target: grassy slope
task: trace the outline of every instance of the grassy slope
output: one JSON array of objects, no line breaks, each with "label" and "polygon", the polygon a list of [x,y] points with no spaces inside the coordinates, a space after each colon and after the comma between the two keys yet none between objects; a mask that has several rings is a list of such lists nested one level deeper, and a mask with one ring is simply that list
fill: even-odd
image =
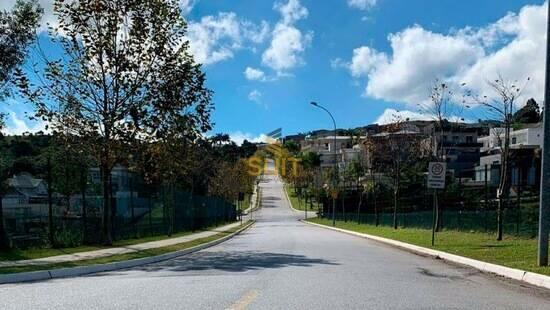
[{"label": "grassy slope", "polygon": [[72,267],[100,264],[136,259],[145,257],[154,256],[185,249],[216,240],[235,232],[248,224],[244,222],[242,226],[238,226],[227,231],[208,237],[170,246],[159,248],[146,250],[132,253],[117,255],[94,259],[55,264],[36,266],[10,267],[0,268],[0,274],[15,273],[33,271]]},{"label": "grassy slope", "polygon": [[[288,194],[289,197],[292,205],[294,209],[300,210],[304,210],[306,206],[304,200],[299,200],[297,196],[294,192],[294,190],[292,186],[288,184],[285,184],[285,189]],[[309,203],[308,201],[307,208],[308,206],[308,211],[315,212],[318,210],[318,205],[315,201],[313,204],[313,209],[309,209]]]},{"label": "grassy slope", "polygon": [[[507,236],[500,242],[496,241],[494,235],[482,233],[473,233],[454,231],[444,231],[436,234],[436,246],[431,247],[431,230],[417,229],[408,228],[395,230],[390,227],[378,227],[371,225],[359,225],[354,222],[349,222],[345,223],[339,220],[337,227],[354,231],[383,237],[413,244],[483,261],[547,275],[550,275],[550,267],[540,267],[536,266],[536,262],[537,248],[536,239],[527,239]],[[331,220],[315,218],[308,221],[328,225],[332,224]]]}]

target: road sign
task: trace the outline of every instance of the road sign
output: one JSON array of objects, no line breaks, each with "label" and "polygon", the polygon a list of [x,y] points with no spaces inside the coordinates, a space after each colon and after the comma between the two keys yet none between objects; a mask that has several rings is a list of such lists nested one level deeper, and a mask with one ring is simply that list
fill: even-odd
[{"label": "road sign", "polygon": [[430,162],[429,167],[427,183],[428,188],[435,189],[444,189],[445,187],[446,165],[446,163],[442,162]]}]

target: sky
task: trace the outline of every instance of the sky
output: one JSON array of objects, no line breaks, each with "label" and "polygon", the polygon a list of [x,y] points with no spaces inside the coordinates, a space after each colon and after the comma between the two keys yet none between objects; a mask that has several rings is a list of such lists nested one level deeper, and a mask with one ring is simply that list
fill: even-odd
[{"label": "sky", "polygon": [[[281,126],[284,135],[331,127],[331,120],[325,112],[308,104],[314,100],[331,111],[339,128],[349,128],[375,123],[387,123],[397,115],[411,119],[431,119],[425,110],[417,108],[429,102],[429,91],[436,78],[451,85],[465,85],[476,93],[494,96],[487,82],[500,77],[523,85],[521,103],[532,97],[541,103],[543,97],[546,26],[546,3],[541,0],[324,0],[181,0],[180,5],[188,23],[188,36],[195,59],[202,64],[207,76],[207,86],[214,91],[215,111],[213,115],[214,128],[211,133],[228,133],[238,143],[245,139],[259,141],[265,138],[265,134]],[[0,106],[0,110],[8,113],[8,134],[40,130],[44,125],[26,120],[25,111],[31,111],[27,105],[14,98]],[[470,122],[484,117],[483,111],[475,107],[456,116]],[[39,0],[45,9],[44,21],[54,22],[50,0]],[[15,0],[1,0],[0,9],[10,8]]]}]

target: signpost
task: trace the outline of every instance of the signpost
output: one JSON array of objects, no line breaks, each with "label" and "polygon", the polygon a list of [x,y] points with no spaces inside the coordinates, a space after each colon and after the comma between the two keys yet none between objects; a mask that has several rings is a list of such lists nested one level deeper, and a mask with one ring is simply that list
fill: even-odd
[{"label": "signpost", "polygon": [[435,240],[435,233],[438,220],[438,204],[437,189],[445,189],[446,167],[446,163],[442,162],[430,162],[428,170],[427,187],[429,189],[434,189],[433,204],[433,212],[432,235],[432,246],[434,246]]}]

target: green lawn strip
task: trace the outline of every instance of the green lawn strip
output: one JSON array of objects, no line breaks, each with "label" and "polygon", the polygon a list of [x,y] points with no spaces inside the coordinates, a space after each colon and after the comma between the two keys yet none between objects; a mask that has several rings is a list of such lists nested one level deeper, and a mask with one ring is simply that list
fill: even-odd
[{"label": "green lawn strip", "polygon": [[306,204],[304,199],[300,200],[294,191],[293,187],[289,184],[285,184],[285,189],[288,194],[291,203],[293,208],[299,210],[303,211],[307,206],[308,210],[308,211],[315,212],[318,210],[318,204],[314,201],[313,205],[313,209],[311,209],[308,202],[306,207]]},{"label": "green lawn strip", "polygon": [[26,266],[8,267],[0,268],[0,274],[18,273],[25,272],[63,268],[85,266],[110,263],[160,255],[186,249],[219,239],[233,233],[249,224],[245,223],[223,232],[221,232],[211,236],[170,246],[140,251],[137,252],[110,256],[94,259],[69,262],[45,265],[33,266]]},{"label": "green lawn strip", "polygon": [[[357,232],[369,234],[400,241],[420,246],[496,264],[542,274],[550,275],[550,267],[539,267],[536,265],[537,245],[536,239],[529,239],[510,236],[505,236],[503,241],[495,241],[495,235],[483,233],[473,233],[447,230],[437,233],[435,246],[431,247],[431,230],[408,228],[402,228],[395,230],[392,227],[368,225],[363,224],[359,225],[354,222],[349,222],[337,221],[336,227]],[[332,222],[328,219],[315,218],[308,220],[311,222],[331,226]]]},{"label": "green lawn strip", "polygon": [[[94,245],[88,245],[84,246],[80,246],[71,248],[39,248],[17,249],[11,249],[7,251],[0,252],[0,261],[11,261],[33,259],[77,253],[104,249],[109,248],[108,246]],[[118,247],[131,245],[174,238],[180,237],[200,232],[207,231],[217,228],[230,223],[226,223],[218,226],[213,226],[202,230],[181,232],[170,235],[172,236],[163,235],[159,235],[139,238],[120,240],[114,242],[112,247]]]}]

